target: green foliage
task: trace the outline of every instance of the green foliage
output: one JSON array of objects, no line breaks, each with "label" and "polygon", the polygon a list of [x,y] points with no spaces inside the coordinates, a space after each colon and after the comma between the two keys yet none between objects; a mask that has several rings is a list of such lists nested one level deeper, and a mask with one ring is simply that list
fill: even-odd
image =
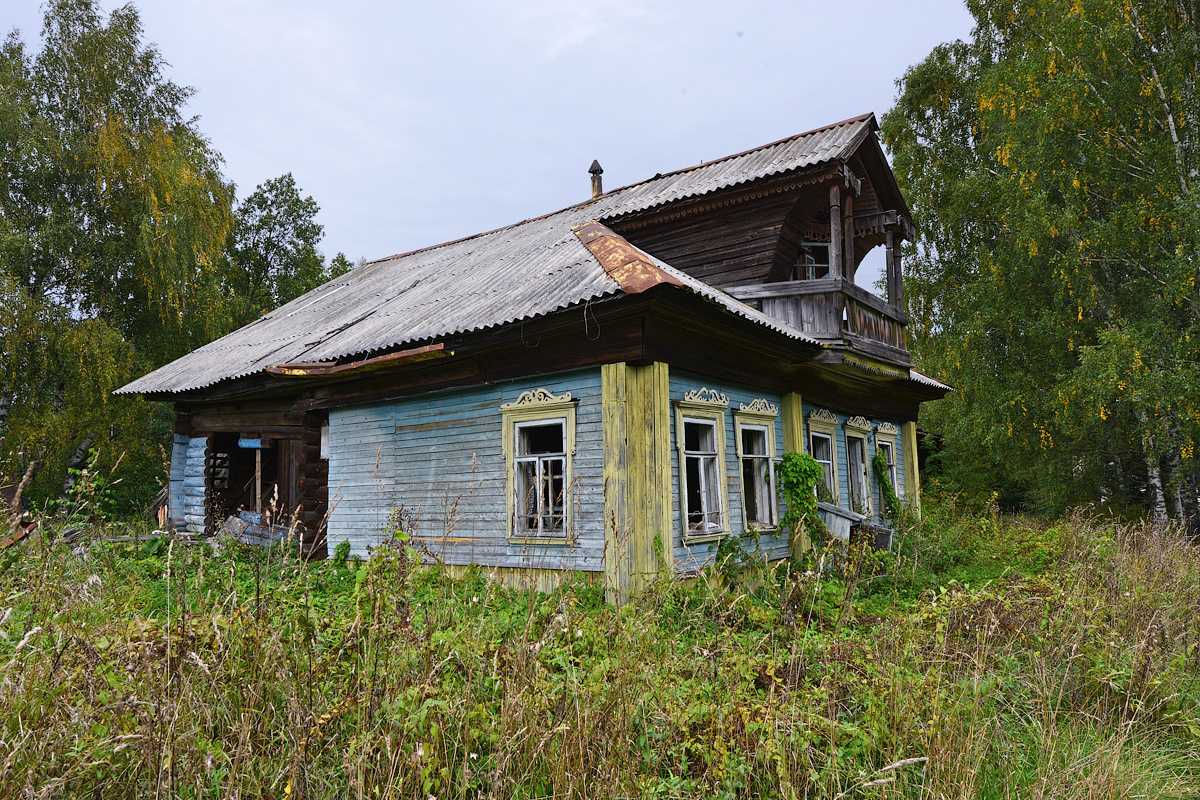
[{"label": "green foliage", "polygon": [[1003,491],[1028,508],[1054,513],[1071,501],[1144,501],[1164,515],[1171,499],[1177,519],[1197,513],[1195,442],[1200,432],[1200,316],[1194,268],[1200,256],[1200,214],[1195,199],[1200,137],[1194,4],[1106,0],[974,0],[968,4],[977,24],[969,41],[941,45],[905,75],[897,105],[884,119],[883,129],[899,181],[919,221],[919,244],[908,256],[909,342],[921,367],[957,386],[957,392],[931,409],[924,422],[943,436],[947,477],[971,492]]},{"label": "green foliage", "polygon": [[[139,15],[127,5],[103,20],[96,4],[82,0],[58,0],[47,5],[40,53],[30,54],[14,32],[0,50],[0,198],[0,378],[0,406],[10,410],[0,421],[6,464],[21,472],[31,461],[39,464],[29,496],[47,500],[59,494],[68,462],[81,443],[90,441],[100,454],[98,466],[109,468],[122,457],[132,474],[161,474],[159,419],[140,398],[110,398],[110,391],[150,368],[207,340],[219,298],[214,282],[215,264],[229,226],[231,189],[220,176],[219,157],[181,112],[191,91],[165,79],[161,54],[142,42]],[[125,502],[145,499],[147,491],[128,491]]]},{"label": "green foliage", "polygon": [[886,518],[895,521],[900,519],[903,512],[903,506],[892,483],[890,471],[885,454],[881,449],[877,449],[872,459],[872,468],[882,497]]},{"label": "green foliage", "polygon": [[228,265],[222,275],[223,284],[229,296],[233,327],[239,327],[347,271],[351,266],[345,256],[339,253],[328,266],[318,249],[324,227],[315,221],[319,207],[312,197],[302,197],[291,172],[263,183],[237,206],[228,252]]},{"label": "green foliage", "polygon": [[820,547],[828,540],[828,532],[817,511],[816,489],[822,478],[822,467],[816,460],[807,454],[787,451],[778,466],[776,474],[780,494],[785,504],[786,510],[780,524],[796,536],[803,532],[807,533],[814,545]]},{"label": "green foliage", "polygon": [[[758,546],[761,537],[752,527],[748,532],[738,536],[728,535],[722,538],[717,544],[713,566],[714,570],[729,587],[741,586],[746,580],[757,580],[765,566],[765,558]],[[660,567],[668,563],[660,560]]]},{"label": "green foliage", "polygon": [[116,466],[106,475],[97,468],[99,453],[94,449],[89,452],[84,466],[68,468],[69,486],[60,498],[47,505],[58,525],[89,523],[113,522],[118,516],[112,494],[120,479],[113,480],[112,473]]},{"label": "green foliage", "polygon": [[335,547],[331,561],[332,563],[340,566],[344,566],[348,560],[351,548],[349,539],[343,539]]},{"label": "green foliage", "polygon": [[[893,574],[851,580],[782,566],[756,593],[714,582],[662,582],[636,606],[606,607],[599,582],[576,577],[551,594],[500,588],[478,567],[454,581],[439,567],[418,568],[405,549],[386,543],[355,573],[332,562],[306,563],[285,548],[211,551],[163,537],[96,545],[85,560],[45,541],[20,546],[0,577],[0,680],[0,738],[17,743],[0,766],[0,795],[135,797],[160,793],[180,797],[357,795],[385,785],[397,796],[638,797],[869,797],[881,786],[891,796],[1122,798],[1195,794],[1200,721],[1194,610],[1200,600],[1200,557],[1177,532],[1071,516],[1050,525],[998,516],[985,507],[946,505],[929,497],[920,543],[890,565]],[[1010,559],[1014,569],[973,585],[930,570],[926,556],[955,536],[971,539],[970,559]],[[915,596],[888,590],[889,582],[916,571],[931,581]],[[1041,547],[1050,557],[1022,556]]]},{"label": "green foliage", "polygon": [[144,512],[164,478],[162,446],[170,443],[170,410],[131,397],[112,397],[112,390],[224,333],[239,320],[252,318],[274,303],[285,301],[350,267],[342,255],[327,267],[316,248],[321,232],[312,198],[301,198],[289,174],[266,184],[233,211],[234,188],[221,174],[221,157],[184,110],[192,91],[169,80],[163,55],[144,41],[140,18],[133,5],[120,6],[105,18],[96,0],[55,0],[46,5],[40,50],[32,52],[14,31],[0,47],[0,335],[0,480],[36,465],[28,497],[43,504],[60,496],[74,454],[97,449],[96,469],[108,470],[121,463],[121,483],[111,482],[113,507],[125,515]]}]

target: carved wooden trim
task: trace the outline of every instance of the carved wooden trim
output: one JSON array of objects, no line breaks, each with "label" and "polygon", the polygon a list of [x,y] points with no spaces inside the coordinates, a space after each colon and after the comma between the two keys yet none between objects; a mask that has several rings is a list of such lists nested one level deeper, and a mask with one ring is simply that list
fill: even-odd
[{"label": "carved wooden trim", "polygon": [[727,407],[729,403],[727,396],[719,391],[705,387],[700,387],[689,391],[684,394],[681,402],[699,404]]},{"label": "carved wooden trim", "polygon": [[893,438],[897,437],[899,433],[899,429],[893,424],[889,422],[883,422],[878,425],[876,429],[877,435]]},{"label": "carved wooden trim", "polygon": [[865,433],[870,433],[872,428],[870,421],[861,416],[850,417],[844,424],[844,427],[849,430],[854,430]]},{"label": "carved wooden trim", "polygon": [[809,417],[810,422],[815,421],[829,423],[834,425],[838,424],[837,416],[831,411],[822,408],[810,412]]},{"label": "carved wooden trim", "polygon": [[739,405],[739,411],[744,412],[774,416],[778,415],[778,407],[763,398],[757,398],[748,404],[743,403]]},{"label": "carved wooden trim", "polygon": [[545,405],[557,405],[571,402],[572,397],[570,392],[557,396],[544,388],[539,388],[523,392],[516,401],[500,405],[502,410]]}]

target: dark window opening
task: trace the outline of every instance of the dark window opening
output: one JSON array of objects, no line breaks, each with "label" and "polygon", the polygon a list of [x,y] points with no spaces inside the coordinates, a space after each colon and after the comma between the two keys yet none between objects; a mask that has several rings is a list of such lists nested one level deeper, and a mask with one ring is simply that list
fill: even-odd
[{"label": "dark window opening", "polygon": [[830,243],[805,242],[799,249],[792,271],[792,280],[809,280],[828,277],[830,268]]},{"label": "dark window opening", "polygon": [[773,501],[773,473],[768,444],[767,430],[763,428],[746,426],[741,428],[741,456],[743,499],[747,522],[760,528],[773,527],[775,523],[775,505]]},{"label": "dark window opening", "polygon": [[553,421],[518,424],[515,430],[516,439],[514,532],[521,535],[559,537],[565,537],[566,449],[565,420],[557,419]]},{"label": "dark window opening", "polygon": [[717,425],[711,421],[691,420],[685,419],[683,423],[684,431],[684,481],[687,527],[688,531],[703,535],[723,532],[717,442]]}]

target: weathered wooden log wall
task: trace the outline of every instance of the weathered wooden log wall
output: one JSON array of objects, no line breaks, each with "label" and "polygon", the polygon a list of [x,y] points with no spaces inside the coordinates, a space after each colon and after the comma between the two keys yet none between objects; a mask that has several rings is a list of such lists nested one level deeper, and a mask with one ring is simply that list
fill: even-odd
[{"label": "weathered wooden log wall", "polygon": [[312,558],[324,558],[327,554],[327,539],[326,528],[328,509],[328,461],[321,458],[320,449],[321,429],[326,423],[326,414],[309,412],[303,416],[299,443],[297,495],[302,533],[302,547],[306,556]]}]

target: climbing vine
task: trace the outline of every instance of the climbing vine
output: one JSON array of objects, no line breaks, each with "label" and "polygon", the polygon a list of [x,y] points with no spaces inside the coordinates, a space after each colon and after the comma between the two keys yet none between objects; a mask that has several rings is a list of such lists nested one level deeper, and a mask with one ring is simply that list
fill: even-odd
[{"label": "climbing vine", "polygon": [[884,451],[877,449],[872,459],[872,467],[880,488],[880,492],[888,519],[895,521],[899,520],[902,510],[902,505],[891,480],[889,468]]},{"label": "climbing vine", "polygon": [[820,463],[806,453],[786,452],[777,470],[779,492],[786,505],[786,512],[780,523],[795,534],[802,529],[807,530],[814,545],[821,546],[827,540],[828,532],[817,511],[816,489],[821,480],[823,473]]}]

